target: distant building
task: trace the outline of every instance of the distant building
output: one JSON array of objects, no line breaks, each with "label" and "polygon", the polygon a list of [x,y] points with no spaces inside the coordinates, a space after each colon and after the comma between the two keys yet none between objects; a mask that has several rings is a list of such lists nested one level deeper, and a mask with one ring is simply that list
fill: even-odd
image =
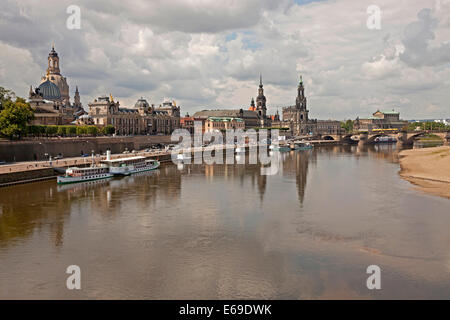
[{"label": "distant building", "polygon": [[116,134],[122,135],[155,134],[163,134],[167,135],[172,133],[176,129],[180,127],[180,108],[170,101],[164,101],[163,106],[156,108],[148,103],[145,99],[141,98],[136,102],[134,108],[121,108],[119,101],[115,102],[111,94],[110,97],[105,96],[97,98],[92,102],[88,104],[89,108],[89,114],[94,124],[100,127],[110,125],[114,126]]},{"label": "distant building", "polygon": [[272,125],[272,121],[279,121],[279,116],[278,112],[274,116],[267,115],[267,107],[266,105],[267,101],[264,92],[262,80],[262,76],[260,74],[260,79],[256,101],[252,98],[251,100],[250,107],[247,109],[242,108],[238,109],[227,109],[207,110],[203,110],[195,113],[192,117],[205,120],[210,117],[215,117],[238,118],[243,120],[245,125],[246,130],[247,129],[265,127],[269,127]]},{"label": "distant building", "polygon": [[206,119],[204,118],[200,118],[192,117],[188,114],[184,117],[180,118],[180,126],[182,129],[186,129],[190,134],[194,134],[195,132],[195,125],[198,124],[201,126],[201,132],[204,133],[205,131],[205,123]]},{"label": "distant building", "polygon": [[210,117],[217,117],[238,118],[244,121],[245,128],[252,128],[259,127],[260,123],[260,119],[258,116],[257,112],[251,110],[237,109],[222,109],[220,110],[204,110],[197,112],[193,115],[194,118],[203,120],[204,121]]},{"label": "distant building", "polygon": [[311,136],[322,136],[332,134],[337,135],[342,133],[341,125],[340,121],[332,120],[325,120],[309,119],[309,111],[307,107],[307,99],[305,95],[305,90],[302,78],[302,76],[300,76],[299,86],[298,84],[296,101],[295,105],[283,108],[282,112],[283,116],[283,121],[281,124],[282,127],[289,127],[293,135],[298,136],[310,135]]},{"label": "distant building", "polygon": [[206,132],[215,131],[222,131],[230,129],[236,130],[241,129],[241,130],[245,129],[245,123],[243,119],[234,117],[209,117],[205,122],[205,130]]},{"label": "distant building", "polygon": [[48,56],[48,67],[45,76],[42,77],[40,85],[34,89],[30,86],[28,101],[35,114],[32,124],[53,125],[69,124],[81,115],[86,114],[82,106],[80,99],[80,95],[77,86],[74,98],[74,104],[70,104],[69,90],[69,86],[66,78],[61,75],[59,57],[53,46]]},{"label": "distant building", "polygon": [[375,129],[392,129],[401,130],[404,126],[408,125],[408,121],[400,120],[400,113],[393,110],[383,111],[377,110],[371,117],[367,118],[357,118],[354,122],[354,129],[360,131],[366,131],[370,132]]}]

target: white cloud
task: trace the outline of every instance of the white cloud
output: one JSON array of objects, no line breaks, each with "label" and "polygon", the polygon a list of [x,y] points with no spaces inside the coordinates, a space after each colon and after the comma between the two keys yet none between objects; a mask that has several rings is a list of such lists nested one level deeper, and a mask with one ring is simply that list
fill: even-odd
[{"label": "white cloud", "polygon": [[[299,73],[303,73],[311,116],[317,118],[353,118],[370,114],[373,108],[399,108],[405,118],[413,118],[427,110],[431,117],[448,117],[449,77],[448,40],[450,36],[450,5],[447,1],[419,0],[398,1],[378,0],[377,5],[382,9],[382,30],[368,30],[366,26],[366,9],[373,1],[334,0],[314,2],[300,6],[289,0],[277,1],[238,0],[210,1],[205,0],[143,1],[77,1],[81,8],[82,30],[65,29],[66,9],[74,1],[64,0],[56,2],[45,0],[37,2],[5,0],[0,13],[0,44],[2,48],[0,70],[2,85],[13,89],[18,95],[26,96],[30,84],[36,85],[45,71],[50,44],[54,40],[61,59],[62,72],[67,77],[73,93],[75,83],[79,86],[85,106],[98,95],[111,93],[125,105],[132,106],[138,97],[143,96],[153,103],[160,103],[164,96],[175,98],[185,114],[206,107],[247,107],[252,96],[256,96],[259,73],[263,74],[265,91],[270,111],[274,113],[277,107],[294,103]],[[433,108],[424,108],[431,103]]]}]

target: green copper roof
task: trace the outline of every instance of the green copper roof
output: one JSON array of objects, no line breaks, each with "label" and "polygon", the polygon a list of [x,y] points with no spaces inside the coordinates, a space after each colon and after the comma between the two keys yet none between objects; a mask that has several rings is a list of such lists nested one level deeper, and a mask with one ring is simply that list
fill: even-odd
[{"label": "green copper roof", "polygon": [[377,110],[378,111],[374,113],[380,112],[384,114],[398,114],[400,113],[393,110],[381,110],[383,111]]},{"label": "green copper roof", "polygon": [[238,122],[242,122],[244,120],[240,118],[224,117],[209,117],[208,120],[213,121],[221,121],[228,122],[234,120]]}]

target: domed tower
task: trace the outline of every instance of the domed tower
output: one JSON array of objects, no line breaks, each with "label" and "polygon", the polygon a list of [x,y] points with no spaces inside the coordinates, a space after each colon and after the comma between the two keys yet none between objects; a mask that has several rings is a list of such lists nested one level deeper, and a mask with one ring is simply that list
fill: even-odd
[{"label": "domed tower", "polygon": [[152,108],[147,101],[147,100],[142,97],[140,99],[139,98],[135,104],[135,108],[138,109],[139,113],[142,115],[144,115],[152,112],[151,108]]},{"label": "domed tower", "polygon": [[39,88],[38,92],[42,95],[43,99],[52,101],[57,102],[61,101],[61,96],[60,91],[57,85],[56,85],[52,82],[48,80],[45,81],[39,85],[38,90]]},{"label": "domed tower", "polygon": [[59,58],[58,54],[55,50],[52,44],[52,48],[48,56],[48,66],[46,75],[42,77],[41,82],[42,83],[46,82],[47,80],[53,83],[58,86],[61,96],[60,101],[64,104],[70,104],[69,89],[66,78],[61,75],[60,71]]}]

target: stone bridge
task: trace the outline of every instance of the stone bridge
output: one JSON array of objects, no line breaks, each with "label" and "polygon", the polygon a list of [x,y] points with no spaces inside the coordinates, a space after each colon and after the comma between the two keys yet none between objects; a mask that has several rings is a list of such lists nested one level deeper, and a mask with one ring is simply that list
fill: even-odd
[{"label": "stone bridge", "polygon": [[443,141],[445,145],[450,145],[450,131],[443,131],[428,130],[424,131],[404,132],[393,133],[387,132],[373,132],[353,133],[338,135],[324,135],[319,138],[325,140],[333,140],[345,142],[349,142],[353,141],[352,136],[362,144],[368,143],[366,144],[374,143],[377,137],[385,137],[389,136],[395,138],[399,144],[408,145],[412,145],[417,138],[430,134],[436,135]]}]

